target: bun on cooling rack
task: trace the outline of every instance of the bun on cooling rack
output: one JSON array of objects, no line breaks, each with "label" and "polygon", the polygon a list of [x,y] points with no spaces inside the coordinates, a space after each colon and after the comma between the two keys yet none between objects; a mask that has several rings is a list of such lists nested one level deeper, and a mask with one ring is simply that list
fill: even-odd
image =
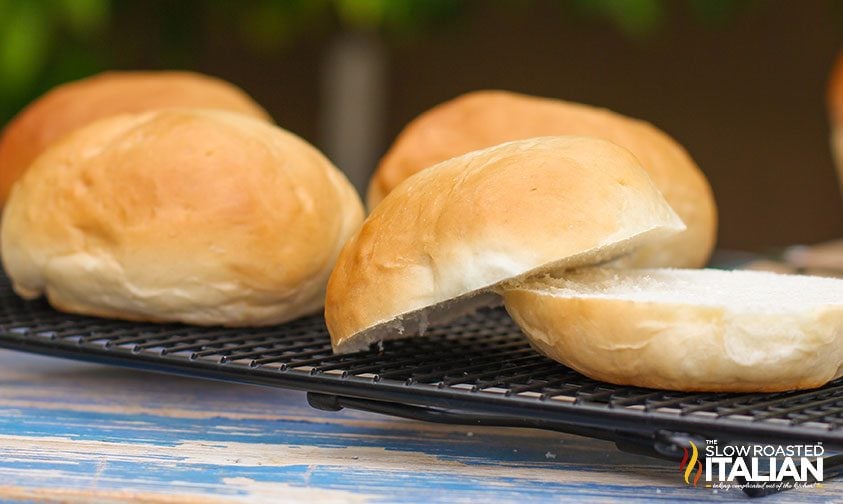
[{"label": "bun on cooling rack", "polygon": [[5,203],[12,185],[36,158],[53,142],[74,130],[95,120],[122,113],[136,113],[156,109],[176,107],[194,107],[227,110],[270,121],[270,116],[242,90],[231,84],[219,79],[191,72],[109,72],[56,87],[29,105],[8,124],[0,136],[0,207]]},{"label": "bun on cooling rack", "polygon": [[632,270],[585,268],[577,272],[567,271],[563,278],[546,277],[514,285],[504,291],[507,309],[538,351],[594,379],[624,385],[688,391],[729,392],[769,392],[818,387],[843,375],[843,280],[762,272],[702,270]]},{"label": "bun on cooling rack", "polygon": [[316,311],[322,306],[327,278],[342,245],[363,219],[363,206],[349,182],[321,153],[300,138],[266,122],[238,114],[212,110],[174,109],[105,118],[70,134],[40,156],[14,188],[4,213],[0,237],[3,265],[17,292],[28,299],[44,294],[56,308],[70,312],[136,320],[167,321],[235,326],[276,324]]},{"label": "bun on cooling rack", "polygon": [[661,240],[685,228],[631,152],[607,141],[583,137],[548,137],[512,142],[453,158],[410,177],[392,191],[378,206],[342,250],[328,285],[325,314],[334,349],[340,353],[364,349],[372,342],[412,335],[429,323],[456,316],[479,305],[490,304],[491,291],[502,282],[547,270],[599,263],[626,254],[642,244]]},{"label": "bun on cooling rack", "polygon": [[716,242],[717,213],[712,191],[705,177],[683,147],[662,131],[647,122],[630,118],[607,110],[580,104],[501,91],[479,91],[466,94],[439,105],[417,117],[407,125],[383,158],[370,183],[367,197],[370,210],[403,180],[422,169],[458,155],[509,141],[549,135],[582,135],[605,139],[626,148],[635,155],[669,203],[687,226],[687,230],[659,243],[639,248],[631,259],[630,264],[639,267],[700,267],[706,264]]}]

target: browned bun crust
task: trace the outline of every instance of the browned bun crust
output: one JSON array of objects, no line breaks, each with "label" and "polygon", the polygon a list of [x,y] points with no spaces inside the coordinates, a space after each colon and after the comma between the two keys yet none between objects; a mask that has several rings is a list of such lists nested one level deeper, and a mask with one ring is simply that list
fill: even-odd
[{"label": "browned bun crust", "polygon": [[649,242],[660,242],[685,228],[631,152],[604,140],[585,137],[542,137],[502,144],[447,160],[407,179],[386,197],[343,248],[328,285],[325,314],[335,351],[344,352],[362,349],[377,340],[410,336],[441,317],[449,318],[489,300],[489,294],[503,282],[541,271],[609,261]]},{"label": "browned bun crust", "polygon": [[5,204],[11,187],[34,160],[52,143],[72,131],[101,118],[123,113],[134,113],[163,108],[181,107],[211,108],[232,111],[271,122],[269,114],[240,89],[220,79],[192,72],[106,72],[92,77],[58,86],[33,102],[8,123],[0,136],[0,206]]},{"label": "browned bun crust", "polygon": [[687,225],[687,230],[662,243],[640,249],[630,261],[631,266],[701,267],[707,263],[716,241],[717,216],[714,198],[706,178],[683,147],[662,131],[647,122],[623,116],[608,110],[580,104],[501,91],[476,91],[458,97],[426,111],[407,125],[382,160],[370,183],[367,198],[370,211],[399,183],[416,172],[452,157],[505,142],[534,137],[557,135],[590,136],[607,140],[626,148],[637,157],[667,201]]},{"label": "browned bun crust", "polygon": [[316,311],[322,306],[327,279],[342,245],[363,220],[363,207],[355,190],[340,172],[310,144],[272,124],[240,114],[208,109],[168,109],[101,119],[66,136],[46,150],[15,185],[3,216],[0,240],[4,268],[19,295],[30,298],[45,294],[52,305],[64,311],[134,320],[175,321],[207,325],[249,326],[280,323]]}]

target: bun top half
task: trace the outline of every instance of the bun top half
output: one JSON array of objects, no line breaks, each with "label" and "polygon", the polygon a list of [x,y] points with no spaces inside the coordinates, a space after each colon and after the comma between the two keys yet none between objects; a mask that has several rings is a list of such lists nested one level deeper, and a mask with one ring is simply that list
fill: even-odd
[{"label": "bun top half", "polygon": [[370,210],[402,181],[416,172],[450,158],[472,151],[515,140],[552,135],[572,135],[602,138],[625,148],[634,154],[667,200],[687,226],[687,230],[664,243],[639,250],[631,265],[638,266],[700,267],[707,263],[716,241],[717,213],[712,191],[704,175],[683,147],[662,131],[647,122],[631,118],[603,109],[580,104],[501,91],[478,91],[463,95],[426,111],[407,125],[381,161],[370,183],[367,197]]},{"label": "bun top half", "polygon": [[0,207],[5,203],[12,185],[38,156],[52,143],[76,129],[99,119],[123,113],[135,113],[164,108],[210,108],[235,112],[271,122],[269,114],[239,88],[220,79],[196,73],[171,71],[153,72],[127,71],[123,72],[108,72],[58,86],[33,102],[10,121],[0,136]]},{"label": "bun top half", "polygon": [[560,269],[611,260],[651,240],[661,240],[685,228],[631,152],[604,140],[582,137],[546,137],[507,143],[450,159],[406,179],[381,202],[343,249],[328,284],[325,314],[335,351],[344,352],[359,350],[378,340],[407,336],[442,317],[451,318],[476,305],[490,304],[489,294],[500,283],[548,269]]}]

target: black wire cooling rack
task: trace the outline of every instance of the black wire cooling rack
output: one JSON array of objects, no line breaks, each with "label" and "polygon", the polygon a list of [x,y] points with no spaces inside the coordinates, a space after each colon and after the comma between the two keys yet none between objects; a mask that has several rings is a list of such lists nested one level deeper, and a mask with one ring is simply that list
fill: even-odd
[{"label": "black wire cooling rack", "polygon": [[[431,328],[424,336],[387,342],[382,348],[348,355],[333,355],[323,318],[314,316],[276,327],[257,329],[204,328],[174,324],[137,323],[62,314],[43,301],[26,302],[15,296],[5,278],[0,275],[0,347],[191,376],[306,390],[311,405],[324,410],[357,409],[439,423],[525,427],[553,430],[609,440],[623,450],[650,456],[679,460],[691,440],[702,446],[708,438],[723,442],[824,443],[826,450],[843,450],[843,379],[816,390],[766,394],[682,393],[612,385],[591,380],[534,352],[503,309],[487,309],[442,327]],[[840,462],[833,457],[825,460],[826,478],[835,475]]]}]

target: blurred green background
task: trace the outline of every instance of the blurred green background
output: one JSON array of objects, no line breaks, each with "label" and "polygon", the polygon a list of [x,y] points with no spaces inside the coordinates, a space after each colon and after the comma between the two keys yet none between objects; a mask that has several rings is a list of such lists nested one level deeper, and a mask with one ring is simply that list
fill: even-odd
[{"label": "blurred green background", "polygon": [[[5,122],[27,103],[56,84],[81,78],[102,70],[127,67],[195,68],[199,62],[194,58],[209,32],[258,54],[290,50],[298,38],[313,37],[324,38],[341,29],[370,31],[395,44],[422,37],[431,30],[456,29],[477,9],[498,9],[517,16],[531,10],[539,0],[485,0],[470,2],[462,0],[209,0],[0,0],[0,122]],[[656,37],[670,19],[671,9],[666,0],[551,0],[558,16],[600,19],[632,40],[640,41]],[[702,24],[713,27],[728,22],[752,6],[750,0],[686,0],[682,6]],[[132,29],[127,23],[142,25],[143,29]]]},{"label": "blurred green background", "polygon": [[407,121],[430,106],[475,88],[501,88],[604,106],[655,123],[683,143],[711,179],[721,212],[720,246],[749,249],[825,240],[843,235],[843,208],[829,153],[825,103],[825,83],[843,36],[843,2],[826,0],[224,0],[0,0],[0,124],[4,124],[31,100],[57,84],[109,69],[188,69],[216,75],[240,85],[270,111],[280,125],[321,146],[361,189],[381,154]]}]

